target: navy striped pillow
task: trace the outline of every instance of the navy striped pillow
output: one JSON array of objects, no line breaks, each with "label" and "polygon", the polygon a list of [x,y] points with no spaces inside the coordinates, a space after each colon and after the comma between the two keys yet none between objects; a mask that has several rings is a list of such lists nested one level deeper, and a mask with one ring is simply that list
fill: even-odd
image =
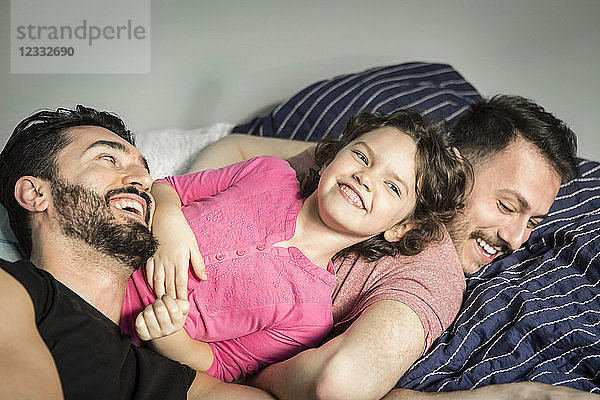
[{"label": "navy striped pillow", "polygon": [[268,116],[256,118],[249,123],[234,127],[233,132],[246,133],[254,135],[287,138],[308,141],[318,141],[324,138],[339,138],[349,118],[363,111],[378,111],[387,113],[403,108],[415,108],[431,119],[445,120],[450,127],[471,104],[481,99],[477,90],[449,65],[414,62],[397,65],[373,68],[362,72],[344,75],[312,84],[275,108]]}]

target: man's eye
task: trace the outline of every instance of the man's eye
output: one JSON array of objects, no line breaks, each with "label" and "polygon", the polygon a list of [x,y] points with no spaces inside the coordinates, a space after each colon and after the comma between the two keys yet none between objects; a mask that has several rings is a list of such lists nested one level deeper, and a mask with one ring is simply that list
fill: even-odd
[{"label": "man's eye", "polygon": [[513,210],[502,202],[503,201],[499,201],[499,206],[503,212],[511,213],[515,211]]},{"label": "man's eye", "polygon": [[366,156],[361,152],[356,150],[353,150],[353,153],[366,165],[368,164],[368,160]]},{"label": "man's eye", "polygon": [[400,197],[400,191],[398,187],[393,183],[390,182],[386,182],[386,185],[394,192],[396,196]]},{"label": "man's eye", "polygon": [[115,158],[113,156],[109,155],[103,155],[99,158],[106,160],[107,160],[112,163],[115,164],[116,162]]}]

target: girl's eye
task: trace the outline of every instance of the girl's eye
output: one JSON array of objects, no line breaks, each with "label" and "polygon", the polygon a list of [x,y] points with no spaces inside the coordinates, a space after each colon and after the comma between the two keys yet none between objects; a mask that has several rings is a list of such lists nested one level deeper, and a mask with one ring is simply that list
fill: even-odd
[{"label": "girl's eye", "polygon": [[353,150],[353,153],[366,165],[368,164],[368,160],[366,156],[364,154],[357,150]]},{"label": "girl's eye", "polygon": [[393,183],[389,182],[387,182],[386,185],[394,192],[396,196],[400,197],[400,191],[398,187]]}]

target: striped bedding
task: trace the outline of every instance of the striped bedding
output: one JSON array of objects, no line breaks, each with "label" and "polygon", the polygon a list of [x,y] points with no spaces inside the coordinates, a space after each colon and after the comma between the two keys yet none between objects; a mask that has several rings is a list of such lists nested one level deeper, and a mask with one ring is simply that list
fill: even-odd
[{"label": "striped bedding", "polygon": [[[600,164],[581,159],[579,177],[562,187],[547,219],[534,230],[528,242],[511,255],[495,262],[467,278],[467,292],[462,309],[453,325],[399,381],[396,386],[428,391],[444,391],[476,388],[484,385],[529,380],[567,386],[600,394]],[[413,107],[419,109],[424,115],[446,121],[450,127],[471,104],[481,98],[473,86],[448,64],[409,63],[376,68],[315,83],[300,92],[276,108],[267,116],[236,127],[233,131],[261,135],[314,141],[339,137],[348,118],[360,111],[392,111],[399,108]]]},{"label": "striped bedding", "polygon": [[344,75],[315,83],[302,90],[291,98],[274,109],[268,116],[257,118],[246,124],[234,127],[233,132],[248,133],[253,135],[277,137],[309,141],[318,141],[324,138],[339,138],[349,118],[362,111],[370,111],[390,112],[402,108],[415,108],[430,119],[445,120],[450,127],[470,105],[481,98],[477,90],[449,65],[416,62],[375,68],[357,73]]}]

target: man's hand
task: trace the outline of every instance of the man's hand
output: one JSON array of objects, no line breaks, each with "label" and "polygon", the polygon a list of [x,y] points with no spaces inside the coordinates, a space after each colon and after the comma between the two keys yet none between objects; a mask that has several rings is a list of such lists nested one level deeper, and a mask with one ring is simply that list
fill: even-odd
[{"label": "man's hand", "polygon": [[147,306],[137,317],[135,323],[137,333],[140,338],[145,341],[156,339],[171,335],[178,331],[182,330],[189,308],[189,302],[182,300],[176,300],[166,293],[152,304]]}]

